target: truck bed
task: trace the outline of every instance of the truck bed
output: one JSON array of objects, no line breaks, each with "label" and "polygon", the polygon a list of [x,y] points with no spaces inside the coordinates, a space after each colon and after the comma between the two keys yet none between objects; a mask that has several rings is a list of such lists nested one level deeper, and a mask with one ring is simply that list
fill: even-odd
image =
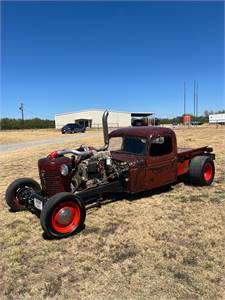
[{"label": "truck bed", "polygon": [[177,148],[177,154],[178,166],[177,175],[179,176],[184,174],[187,172],[188,172],[190,162],[192,158],[198,155],[208,155],[213,159],[215,159],[215,154],[211,153],[213,149],[207,146],[203,146],[205,147],[195,148]]},{"label": "truck bed", "polygon": [[212,152],[210,151],[211,149],[207,147],[209,146],[203,146],[205,147],[195,148],[186,148],[178,147],[177,150],[178,159],[183,159],[192,158],[192,157],[200,154],[203,155],[201,154]]}]

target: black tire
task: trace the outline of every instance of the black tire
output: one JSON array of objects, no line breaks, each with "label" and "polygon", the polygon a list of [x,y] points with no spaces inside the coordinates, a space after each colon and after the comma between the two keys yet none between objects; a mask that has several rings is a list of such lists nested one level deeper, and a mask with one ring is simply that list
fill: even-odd
[{"label": "black tire", "polygon": [[26,206],[22,198],[22,194],[23,194],[23,196],[27,189],[37,192],[41,191],[41,188],[38,182],[30,178],[19,178],[10,184],[7,189],[5,195],[6,202],[13,212],[14,211],[21,211],[26,209]]},{"label": "black tire", "polygon": [[205,186],[209,185],[213,182],[215,173],[215,169],[214,162],[211,157],[205,156],[195,156],[191,161],[189,168],[189,177],[191,184],[199,186]]},{"label": "black tire", "polygon": [[[86,209],[84,204],[81,198],[71,193],[66,192],[62,192],[57,194],[53,196],[47,201],[42,210],[40,217],[41,225],[45,234],[49,238],[65,238],[73,234],[80,232],[84,228],[84,224],[86,216]],[[58,222],[60,217],[64,223]],[[67,211],[63,210],[66,206]],[[70,220],[66,220],[66,216]],[[63,212],[64,214],[64,220],[63,217]],[[65,203],[65,207],[63,206]]]}]

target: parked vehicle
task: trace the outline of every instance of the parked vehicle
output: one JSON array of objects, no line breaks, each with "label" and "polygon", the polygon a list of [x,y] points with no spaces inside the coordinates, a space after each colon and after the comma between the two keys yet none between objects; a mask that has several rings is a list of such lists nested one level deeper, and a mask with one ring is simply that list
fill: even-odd
[{"label": "parked vehicle", "polygon": [[193,121],[192,120],[191,125],[202,125],[203,123],[204,122],[197,121]]},{"label": "parked vehicle", "polygon": [[177,148],[176,135],[172,129],[161,127],[144,127],[122,128],[115,130],[108,134],[107,111],[103,115],[104,146],[99,149],[87,146],[82,146],[77,149],[65,149],[51,152],[48,156],[39,160],[38,164],[41,186],[31,178],[18,179],[10,184],[6,192],[6,201],[12,211],[29,210],[40,214],[41,225],[46,235],[52,238],[63,238],[80,231],[84,226],[87,206],[95,202],[100,203],[104,200],[104,196],[123,192],[132,194],[177,183],[178,179],[185,178],[192,184],[198,186],[207,186],[213,182],[215,171],[214,163],[215,155],[212,148],[206,146],[198,148]]},{"label": "parked vehicle", "polygon": [[86,128],[83,126],[79,124],[73,123],[68,123],[70,124],[65,124],[67,125],[63,126],[61,130],[62,134],[68,133],[72,133],[85,132]]}]

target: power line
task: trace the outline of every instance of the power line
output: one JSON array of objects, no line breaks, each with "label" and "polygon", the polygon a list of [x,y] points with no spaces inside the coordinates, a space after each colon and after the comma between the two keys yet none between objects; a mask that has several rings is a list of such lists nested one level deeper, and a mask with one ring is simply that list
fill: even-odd
[{"label": "power line", "polygon": [[52,119],[52,116],[48,115],[49,116],[45,115],[37,114],[31,111],[26,109],[26,112],[28,112],[34,116],[36,117],[47,118],[48,120],[48,118]]}]

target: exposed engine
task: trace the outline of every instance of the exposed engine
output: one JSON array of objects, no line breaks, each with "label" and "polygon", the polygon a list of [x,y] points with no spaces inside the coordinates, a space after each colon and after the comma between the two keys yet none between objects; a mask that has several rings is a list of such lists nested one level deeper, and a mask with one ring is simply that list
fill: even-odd
[{"label": "exposed engine", "polygon": [[72,157],[72,163],[73,169],[72,171],[73,175],[71,179],[71,188],[72,192],[73,192],[96,186],[103,183],[110,182],[114,180],[119,178],[126,181],[126,174],[129,168],[128,164],[125,162],[121,162],[113,160],[112,159],[109,151],[93,151],[89,158],[81,158],[81,157],[76,160],[75,157]]},{"label": "exposed engine", "polygon": [[[119,179],[121,182],[126,183],[128,180],[129,163],[122,161],[118,161],[112,158],[110,152],[108,150],[109,142],[107,118],[109,113],[105,111],[102,119],[104,138],[104,145],[99,149],[82,145],[77,149],[64,149],[51,152],[47,158],[41,159],[39,161],[39,172],[43,189],[48,196],[51,196],[61,191],[73,192],[74,193],[80,191]],[[66,156],[64,156],[69,154],[72,155],[71,159]],[[52,183],[54,177],[54,185]]]}]

